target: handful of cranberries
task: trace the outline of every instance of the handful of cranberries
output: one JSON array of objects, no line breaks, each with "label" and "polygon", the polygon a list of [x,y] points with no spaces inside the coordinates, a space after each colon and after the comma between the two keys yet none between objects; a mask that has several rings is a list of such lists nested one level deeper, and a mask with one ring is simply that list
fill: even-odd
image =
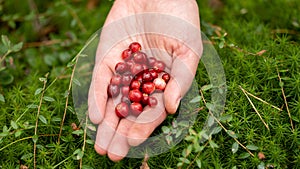
[{"label": "handful of cranberries", "polygon": [[121,102],[117,104],[115,108],[115,112],[118,117],[122,118],[126,117],[130,114],[137,116],[142,113],[144,107],[147,106],[153,107],[157,105],[158,102],[156,98],[152,96],[153,93],[158,92],[163,92],[171,76],[165,71],[165,64],[153,57],[148,58],[146,54],[141,51],[141,46],[138,42],[134,42],[129,45],[128,49],[125,49],[122,53],[122,59],[126,62],[120,62],[116,64],[115,69],[116,74],[112,77],[108,86],[107,92],[109,97],[114,98],[121,95]]}]

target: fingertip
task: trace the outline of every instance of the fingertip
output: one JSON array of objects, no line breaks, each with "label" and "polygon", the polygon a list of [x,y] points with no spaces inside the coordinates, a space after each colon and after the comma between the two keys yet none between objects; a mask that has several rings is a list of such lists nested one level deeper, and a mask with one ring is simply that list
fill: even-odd
[{"label": "fingertip", "polygon": [[101,148],[101,147],[96,144],[94,146],[95,151],[99,154],[102,155],[106,155],[107,153],[107,151],[106,150]]},{"label": "fingertip", "polygon": [[175,80],[172,78],[169,82],[167,86],[166,87],[164,94],[164,101],[166,110],[168,114],[175,114],[179,105],[181,98],[181,89]]},{"label": "fingertip", "polygon": [[116,162],[117,162],[121,161],[124,157],[124,156],[117,155],[112,153],[108,153],[108,156],[111,161]]}]

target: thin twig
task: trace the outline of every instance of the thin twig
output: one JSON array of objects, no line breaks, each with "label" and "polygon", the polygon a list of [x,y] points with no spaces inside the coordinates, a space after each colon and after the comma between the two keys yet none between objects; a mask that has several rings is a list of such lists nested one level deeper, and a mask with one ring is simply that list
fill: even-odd
[{"label": "thin twig", "polygon": [[[83,154],[85,150],[86,141],[87,129],[87,127],[88,123],[87,125],[88,119],[88,113],[86,113],[85,125],[84,132],[84,137],[83,135],[84,139],[82,149]],[[80,160],[80,169],[82,169],[82,157]]]},{"label": "thin twig", "polygon": [[246,94],[264,103],[265,104],[266,104],[280,111],[282,111],[282,109],[269,103],[254,95],[244,89],[240,86],[241,89],[246,93],[248,93]]},{"label": "thin twig", "polygon": [[7,50],[7,51],[0,59],[0,66],[1,64],[6,57],[12,52],[11,50]]},{"label": "thin twig", "polygon": [[247,98],[253,108],[263,123],[268,130],[270,130],[268,124],[265,122],[260,114],[251,100],[245,91],[241,86],[239,86],[242,91]]},{"label": "thin twig", "polygon": [[[43,83],[43,88],[39,103],[38,109],[37,113],[36,118],[35,128],[34,135],[37,136],[37,130],[38,126],[39,116],[41,109],[42,104],[45,91],[46,87],[47,80],[46,80],[44,80]],[[34,142],[34,169],[36,169],[36,142]],[[45,76],[46,79],[47,79],[48,75],[47,73]]]},{"label": "thin twig", "polygon": [[68,107],[69,100],[69,96],[70,94],[73,81],[74,75],[75,75],[75,71],[78,60],[81,55],[81,54],[86,47],[99,35],[95,34],[85,45],[75,57],[75,59],[70,79],[69,84],[68,90],[67,91],[67,95],[66,99],[64,112],[60,127],[60,129],[58,137],[58,144],[60,144],[60,138],[62,133],[62,129],[64,124],[65,119]]},{"label": "thin twig", "polygon": [[26,43],[24,44],[24,48],[39,47],[45,46],[49,46],[61,43],[64,42],[60,39],[54,39],[52,40],[48,40],[37,42],[32,42]]},{"label": "thin twig", "polygon": [[[243,148],[253,157],[255,157],[255,155],[245,146],[243,144],[239,142],[237,138],[231,137]],[[213,117],[225,132],[227,133],[228,131],[222,124],[213,114],[209,109],[209,114]],[[206,106],[206,101],[203,94],[202,90],[200,90],[200,93],[203,101]]]},{"label": "thin twig", "polygon": [[[284,89],[282,85],[279,87],[281,87],[281,91],[283,96],[286,108],[286,110],[287,110],[290,121],[291,126],[293,131],[294,131],[294,127],[293,123],[289,109],[288,103],[286,97]],[[277,66],[276,64],[276,69],[278,76],[278,77],[280,84],[282,84],[282,80]]]}]

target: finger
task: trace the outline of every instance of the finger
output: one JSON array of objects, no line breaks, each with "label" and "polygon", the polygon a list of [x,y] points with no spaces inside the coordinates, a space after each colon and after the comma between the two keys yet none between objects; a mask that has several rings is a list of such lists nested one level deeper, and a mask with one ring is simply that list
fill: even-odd
[{"label": "finger", "polygon": [[103,119],[105,114],[106,104],[108,96],[107,95],[107,87],[109,83],[112,76],[112,72],[106,64],[99,64],[95,66],[93,74],[93,77],[89,91],[88,100],[88,105],[89,117],[91,121],[95,124],[99,124]]},{"label": "finger", "polygon": [[133,146],[137,146],[142,143],[150,136],[157,126],[159,126],[165,119],[167,115],[165,110],[165,106],[164,106],[162,93],[156,93],[152,95],[157,98],[158,102],[158,104],[153,108],[147,106],[142,113],[143,114],[140,114],[132,125],[129,131],[127,136],[129,145]]},{"label": "finger", "polygon": [[106,112],[105,117],[103,120],[98,126],[95,143],[95,151],[101,155],[105,155],[107,152],[107,150],[112,139],[116,130],[119,120],[119,119],[115,113],[114,108],[115,106],[112,99],[109,99],[106,106]]},{"label": "finger", "polygon": [[116,132],[109,146],[108,151],[108,155],[111,160],[116,162],[122,160],[127,154],[130,148],[130,145],[128,144],[127,137],[128,132],[130,128],[134,122],[135,121],[135,117],[131,116],[125,118],[120,121]]},{"label": "finger", "polygon": [[170,71],[171,77],[171,78],[166,87],[164,93],[164,100],[166,109],[168,113],[173,114],[175,113],[179,105],[181,99],[186,93],[189,89],[191,85],[195,75],[196,70],[197,70],[199,59],[200,57],[195,55],[193,52],[184,52],[185,53],[184,55],[180,53],[180,55],[176,57],[172,64],[171,73]]}]

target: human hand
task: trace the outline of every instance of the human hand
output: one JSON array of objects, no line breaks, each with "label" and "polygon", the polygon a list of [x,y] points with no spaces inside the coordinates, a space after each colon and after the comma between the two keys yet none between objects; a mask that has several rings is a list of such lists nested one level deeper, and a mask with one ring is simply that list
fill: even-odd
[{"label": "human hand", "polygon": [[[165,120],[167,113],[174,114],[178,107],[180,100],[185,94],[189,88],[193,80],[198,64],[202,50],[200,32],[200,25],[198,7],[194,0],[153,0],[149,1],[145,0],[116,0],[105,22],[98,47],[92,82],[90,88],[88,101],[89,107],[89,115],[90,119],[94,124],[98,124],[95,145],[95,149],[99,154],[103,155],[107,154],[112,161],[118,161],[124,158],[128,152],[131,146],[137,146],[146,140],[156,128]],[[137,117],[130,116],[127,118],[119,119],[115,113],[115,103],[118,103],[119,98],[115,99],[107,97],[107,88],[114,73],[114,68],[117,63],[122,61],[120,53],[132,42],[139,42],[142,46],[143,50],[149,50],[150,54],[163,61],[166,65],[168,71],[170,72],[171,78],[165,89],[164,93],[158,93],[152,94],[158,99],[158,104],[153,108],[145,107],[144,111]],[[186,26],[181,26],[176,23],[177,27],[172,27],[173,21],[170,21],[170,28],[166,28],[160,19],[155,17],[150,18],[146,17],[141,20],[133,15],[143,13],[152,13],[168,15],[181,19],[192,25],[196,31],[196,35],[192,32],[185,30]],[[160,34],[143,34],[144,31],[158,28],[164,30],[173,29],[182,34],[184,39],[185,40],[164,36]],[[110,43],[112,37],[119,37],[112,33],[126,34],[126,39],[118,39],[118,44]],[[198,52],[192,51],[185,43],[191,43],[198,44]],[[119,22],[119,27],[111,29],[104,29],[115,22]],[[134,21],[122,20],[126,16],[132,16]],[[132,34],[132,29],[140,35]],[[159,49],[157,52],[151,49]],[[194,36],[190,40],[189,36]]]}]

